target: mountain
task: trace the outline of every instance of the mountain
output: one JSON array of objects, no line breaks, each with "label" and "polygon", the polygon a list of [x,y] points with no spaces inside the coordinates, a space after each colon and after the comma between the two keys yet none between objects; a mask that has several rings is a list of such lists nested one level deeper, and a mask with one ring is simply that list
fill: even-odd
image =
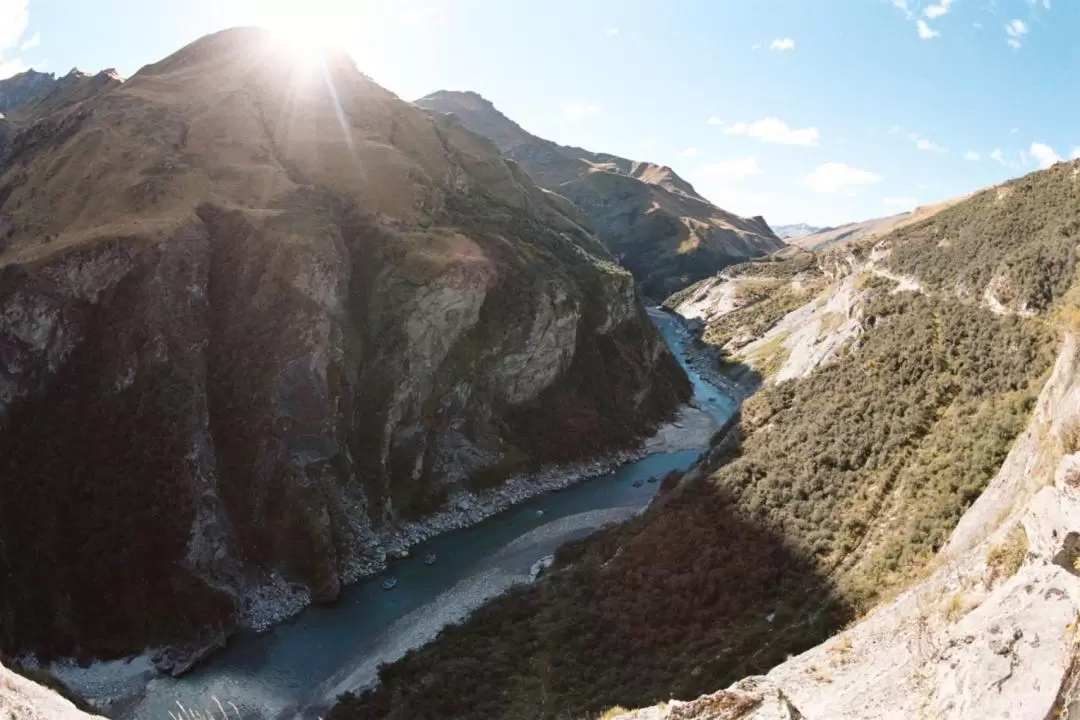
[{"label": "mountain", "polygon": [[624,267],[632,272],[646,295],[658,300],[699,279],[714,274],[719,268],[780,250],[785,246],[762,218],[743,218],[722,210],[697,194],[692,186],[667,167],[555,144],[527,132],[478,94],[469,92],[439,91],[416,101],[417,105],[441,113],[453,113],[464,126],[491,139],[506,156],[515,160],[541,186],[566,197],[583,212],[592,228]]},{"label": "mountain", "polygon": [[56,83],[55,74],[38,72],[31,69],[0,81],[0,113],[7,114],[24,106],[37,96],[49,90]]},{"label": "mountain", "polygon": [[842,225],[834,228],[825,228],[808,233],[789,236],[792,243],[808,250],[824,250],[867,238],[884,235],[893,230],[925,219],[965,199],[966,196],[932,205],[918,207],[914,211]]},{"label": "mountain", "polygon": [[343,699],[330,715],[335,720],[386,718],[590,717],[648,719],[780,718],[1051,717],[1077,705],[1075,628],[1080,606],[1075,590],[1080,558],[1080,287],[1077,283],[1077,243],[1080,238],[1079,160],[988,189],[892,232],[822,253],[796,252],[727,268],[717,277],[670,299],[668,306],[694,321],[714,373],[744,379],[748,367],[765,381],[699,461],[634,521],[560,548],[544,580],[492,601],[429,645],[382,669],[379,687]]},{"label": "mountain", "polygon": [[0,157],[0,498],[0,651],[99,658],[152,650],[160,668],[180,673],[239,627],[260,629],[314,601],[334,601],[342,584],[385,567],[386,556],[409,547],[403,523],[441,512],[460,526],[472,517],[465,512],[516,472],[634,447],[690,397],[688,381],[645,314],[630,274],[618,266],[563,200],[541,189],[489,142],[447,116],[434,117],[371,82],[344,53],[328,53],[316,70],[265,30],[233,29],[203,38],[121,82],[110,74],[61,80],[23,105]]},{"label": "mountain", "polygon": [[786,240],[803,237],[831,229],[819,227],[809,225],[805,223],[798,223],[798,224],[778,226],[773,228],[776,235],[780,238]]}]

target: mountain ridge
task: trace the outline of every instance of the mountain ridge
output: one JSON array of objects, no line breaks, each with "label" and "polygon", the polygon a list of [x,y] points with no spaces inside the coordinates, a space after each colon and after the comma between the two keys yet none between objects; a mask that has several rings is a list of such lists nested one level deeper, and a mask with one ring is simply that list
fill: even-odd
[{"label": "mountain ridge", "polygon": [[516,160],[540,186],[565,196],[580,208],[609,250],[632,272],[647,295],[658,300],[692,282],[715,273],[720,268],[780,250],[787,245],[775,235],[763,218],[743,218],[718,208],[697,193],[692,186],[668,167],[562,145],[534,136],[498,110],[493,103],[474,92],[438,91],[416,101],[417,105],[433,111],[454,114],[467,127],[492,140],[506,156]]}]

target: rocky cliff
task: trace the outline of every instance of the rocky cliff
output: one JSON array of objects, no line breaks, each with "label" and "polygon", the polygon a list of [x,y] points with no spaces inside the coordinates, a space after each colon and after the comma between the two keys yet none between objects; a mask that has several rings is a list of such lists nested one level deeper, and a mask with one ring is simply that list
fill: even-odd
[{"label": "rocky cliff", "polygon": [[518,470],[633,446],[689,397],[689,384],[643,312],[631,277],[573,217],[490,144],[448,116],[433,117],[370,82],[342,53],[305,64],[268,32],[240,29],[208,36],[121,83],[110,75],[81,77],[26,104],[0,157],[0,396],[0,566],[0,643],[7,652],[109,657],[169,645],[185,651],[157,655],[160,667],[179,671],[239,625],[259,626],[310,598],[333,601],[342,585],[384,565],[388,529],[437,509],[456,489],[491,487]]},{"label": "rocky cliff", "polygon": [[785,246],[762,218],[743,218],[720,209],[696,193],[692,186],[667,167],[556,144],[531,134],[498,111],[489,101],[474,93],[441,91],[417,100],[418,105],[435,111],[454,114],[467,127],[491,139],[505,155],[517,161],[539,185],[568,198],[585,214],[598,236],[622,264],[632,272],[646,294],[659,300],[699,279],[715,273],[719,268],[776,251]]}]

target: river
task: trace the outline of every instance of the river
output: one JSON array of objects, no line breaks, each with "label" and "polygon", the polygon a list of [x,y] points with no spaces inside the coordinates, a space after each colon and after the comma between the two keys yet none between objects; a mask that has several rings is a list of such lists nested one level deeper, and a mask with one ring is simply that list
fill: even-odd
[{"label": "river", "polygon": [[[659,483],[633,483],[692,465],[703,448],[649,455],[610,474],[590,478],[561,491],[534,498],[467,529],[441,535],[413,550],[411,557],[392,562],[386,572],[349,586],[332,606],[310,606],[292,620],[264,634],[238,633],[227,648],[187,675],[177,679],[153,676],[138,695],[111,708],[110,715],[127,720],[162,720],[181,716],[180,707],[215,718],[254,720],[297,716],[297,708],[308,707],[305,717],[318,717],[317,709],[345,690],[368,686],[376,679],[378,664],[401,656],[407,650],[431,640],[447,623],[460,621],[484,600],[529,579],[532,566],[568,540],[590,534],[605,523],[626,520],[650,503]],[[703,379],[688,364],[682,345],[689,339],[679,319],[651,308],[649,315],[692,380],[695,404],[722,424],[734,412],[736,404]],[[104,694],[67,677],[76,689],[93,698]],[[128,680],[143,684],[149,671],[128,672]],[[380,588],[387,575],[399,581],[391,592]],[[437,562],[427,567],[421,559],[429,552],[437,553]]]}]

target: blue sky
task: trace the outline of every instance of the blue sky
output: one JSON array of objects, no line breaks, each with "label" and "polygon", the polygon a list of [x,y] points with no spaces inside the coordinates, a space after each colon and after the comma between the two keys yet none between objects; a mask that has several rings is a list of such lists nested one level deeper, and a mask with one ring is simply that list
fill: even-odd
[{"label": "blue sky", "polygon": [[762,214],[773,224],[800,222],[829,224],[889,214],[960,195],[1070,156],[1080,144],[1080,42],[1080,4],[1072,0],[701,0],[513,0],[301,0],[154,0],[0,0],[0,76],[29,66],[61,74],[76,66],[89,71],[113,66],[126,77],[206,33],[239,24],[261,24],[341,44],[352,53],[360,68],[384,86],[410,101],[437,89],[476,90],[530,131],[559,142],[670,165],[719,206],[741,214]]}]

